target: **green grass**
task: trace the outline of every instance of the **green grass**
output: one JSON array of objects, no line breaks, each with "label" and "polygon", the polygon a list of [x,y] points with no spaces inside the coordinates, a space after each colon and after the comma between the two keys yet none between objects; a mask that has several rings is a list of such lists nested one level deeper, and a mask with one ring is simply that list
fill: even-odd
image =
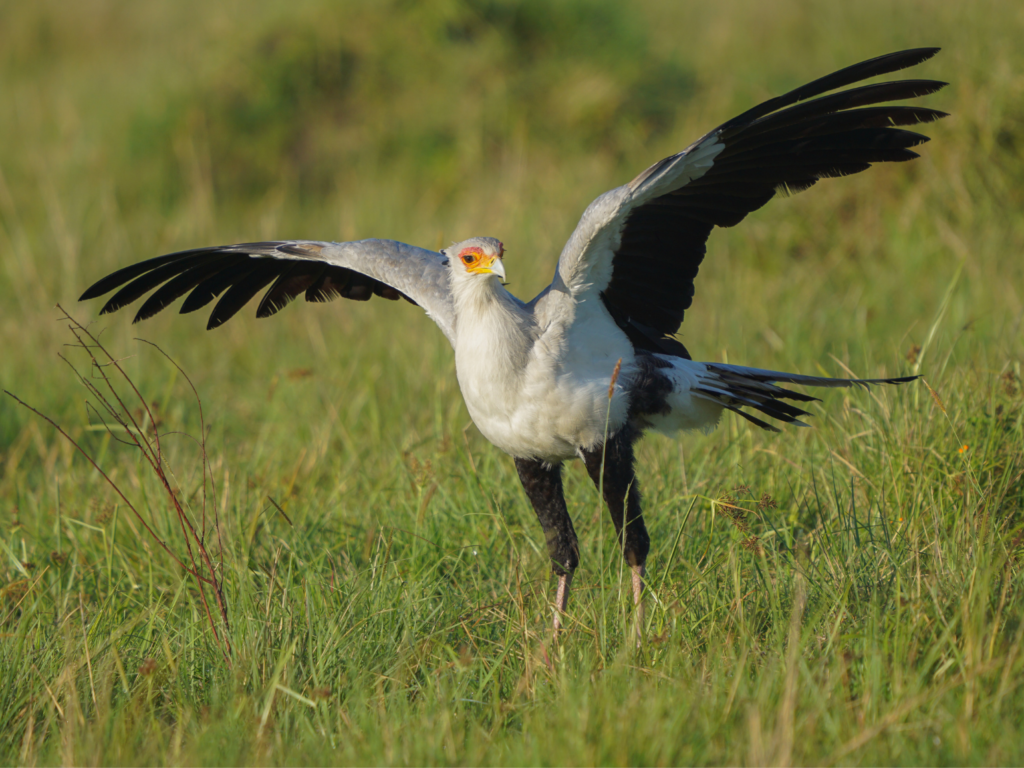
[{"label": "green grass", "polygon": [[[1024,15],[1007,3],[639,2],[513,3],[507,0],[335,5],[315,0],[127,5],[89,0],[0,4],[0,348],[0,385],[54,418],[89,451],[181,559],[186,556],[172,506],[139,454],[97,429],[82,386],[57,354],[89,370],[55,303],[97,332],[160,416],[166,461],[198,521],[202,486],[198,408],[184,377],[136,334],[159,344],[193,380],[205,410],[211,481],[207,512],[219,515],[231,661],[225,664],[192,579],[151,539],[104,480],[48,424],[3,396],[0,422],[0,764],[563,763],[1021,764],[1019,723],[1024,716],[1024,397],[1021,380],[1024,267]],[[168,314],[133,328],[128,314],[102,318],[74,300],[90,282],[120,265],[179,248],[273,237],[392,237],[431,247],[478,234],[502,238],[513,291],[528,298],[548,282],[561,246],[588,201],[755,102],[864,57],[923,44],[945,49],[913,74],[953,83],[926,102],[953,115],[931,126],[921,160],[819,185],[713,235],[681,337],[696,357],[828,375],[921,373],[928,384],[825,394],[809,429],[768,435],[730,417],[711,436],[647,437],[639,451],[651,540],[646,647],[631,647],[628,582],[605,514],[581,466],[566,472],[567,497],[584,550],[565,637],[550,637],[552,583],[541,532],[508,459],[474,431],[456,388],[451,348],[417,308],[383,302],[295,305],[267,322],[248,311],[209,335],[202,319]]]}]

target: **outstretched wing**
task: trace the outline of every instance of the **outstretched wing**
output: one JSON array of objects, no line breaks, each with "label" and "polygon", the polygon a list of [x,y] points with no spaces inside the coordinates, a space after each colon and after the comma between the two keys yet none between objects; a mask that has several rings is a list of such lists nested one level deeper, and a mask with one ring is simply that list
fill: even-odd
[{"label": "outstretched wing", "polygon": [[345,243],[306,241],[285,241],[241,244],[188,250],[151,259],[124,268],[96,282],[81,296],[81,300],[96,298],[116,288],[122,287],[103,307],[100,314],[116,311],[157,287],[140,308],[133,322],[149,318],[188,292],[179,312],[193,312],[221,295],[210,316],[207,329],[215,328],[229,319],[260,291],[269,286],[257,308],[257,317],[269,317],[304,292],[307,301],[324,302],[339,296],[363,302],[375,295],[394,301],[401,297],[423,308],[455,345],[455,314],[450,291],[448,261],[442,254],[390,240],[372,239]]},{"label": "outstretched wing", "polygon": [[875,162],[906,161],[919,156],[909,148],[928,141],[928,137],[898,128],[938,120],[946,113],[919,107],[886,105],[892,101],[923,96],[941,89],[946,83],[927,80],[906,80],[861,86],[825,96],[821,94],[876,76],[910,67],[931,58],[940,49],[928,48],[893,53],[848,67],[762,104],[721,125],[683,151],[653,165],[628,184],[600,196],[587,209],[561,255],[555,279],[580,300],[599,294],[612,317],[638,348],[690,358],[684,347],[674,337],[694,296],[694,281],[705,252],[705,243],[714,226],[731,227],[779,193],[805,190],[822,178],[843,176],[863,171]]}]

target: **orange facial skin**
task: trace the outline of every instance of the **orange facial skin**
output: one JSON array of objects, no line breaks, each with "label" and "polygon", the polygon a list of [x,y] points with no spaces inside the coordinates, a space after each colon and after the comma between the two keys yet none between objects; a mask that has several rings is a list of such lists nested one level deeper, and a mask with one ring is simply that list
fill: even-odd
[{"label": "orange facial skin", "polygon": [[480,248],[475,246],[466,248],[461,251],[458,256],[466,268],[467,272],[472,273],[491,273],[496,271],[492,266],[496,259],[502,259],[504,252],[504,248],[499,244],[499,253],[497,257],[488,255]]}]

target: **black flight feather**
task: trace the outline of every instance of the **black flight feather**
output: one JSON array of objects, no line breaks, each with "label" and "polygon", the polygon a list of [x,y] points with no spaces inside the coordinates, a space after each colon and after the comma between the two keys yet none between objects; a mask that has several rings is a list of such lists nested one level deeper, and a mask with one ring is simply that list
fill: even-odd
[{"label": "black flight feather", "polygon": [[[937,53],[938,48],[922,48],[885,55],[846,68],[763,103],[724,123],[698,143],[716,141],[725,145],[702,176],[631,210],[625,222],[613,260],[612,279],[601,294],[604,304],[638,349],[659,352],[658,340],[673,338],[694,298],[694,281],[705,254],[705,243],[714,226],[731,227],[779,193],[788,194],[808,189],[821,179],[849,175],[866,170],[875,162],[902,162],[919,156],[912,149],[929,138],[903,128],[940,119],[945,113],[921,107],[894,105],[889,102],[929,95],[946,85],[938,81],[914,79],[863,85],[835,93],[828,92],[921,63]],[[679,158],[673,155],[644,172],[648,178]],[[636,331],[637,325],[647,329],[643,334]]]}]

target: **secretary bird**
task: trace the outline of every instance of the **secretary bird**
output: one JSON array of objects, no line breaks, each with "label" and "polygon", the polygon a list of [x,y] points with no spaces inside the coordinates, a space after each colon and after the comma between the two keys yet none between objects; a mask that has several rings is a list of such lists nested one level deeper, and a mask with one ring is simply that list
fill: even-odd
[{"label": "secretary bird", "polygon": [[782,387],[778,383],[818,387],[905,383],[915,378],[836,379],[694,360],[675,335],[694,296],[694,283],[712,228],[734,226],[777,194],[804,191],[820,179],[864,172],[872,163],[906,161],[919,156],[910,149],[929,139],[903,128],[946,116],[930,108],[890,104],[938,92],[945,82],[911,79],[847,87],[924,62],[939,50],[924,48],[887,54],[846,68],[760,104],[716,128],[684,150],[654,164],[630,182],[591,202],[561,253],[551,284],[528,303],[506,291],[503,243],[491,237],[474,237],[437,252],[390,240],[372,239],[353,242],[279,241],[196,248],[130,265],[96,282],[81,297],[89,300],[121,287],[100,312],[111,313],[155,289],[137,312],[135,322],[148,318],[187,293],[179,312],[191,313],[220,296],[209,318],[208,329],[221,325],[266,286],[255,316],[270,317],[303,292],[306,300],[402,298],[423,308],[454,347],[457,378],[469,412],[483,436],[514,459],[521,482],[542,526],[557,586],[553,615],[557,633],[567,608],[572,579],[580,561],[578,539],[563,496],[562,467],[566,460],[581,458],[592,481],[602,488],[622,553],[631,569],[639,635],[643,614],[641,597],[650,542],[641,511],[641,496],[634,466],[634,444],[647,428],[664,433],[715,428],[724,409],[735,412],[762,429],[780,431],[759,416],[802,426],[806,412],[795,404],[817,399]]}]

